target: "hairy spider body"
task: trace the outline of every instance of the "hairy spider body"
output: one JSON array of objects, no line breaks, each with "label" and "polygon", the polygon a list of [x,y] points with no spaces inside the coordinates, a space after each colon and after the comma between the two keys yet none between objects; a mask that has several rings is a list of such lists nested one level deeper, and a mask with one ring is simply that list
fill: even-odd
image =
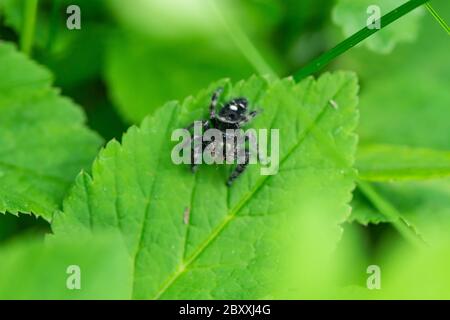
[{"label": "hairy spider body", "polygon": [[[217,107],[219,103],[220,96],[224,88],[217,88],[212,95],[209,110],[209,120],[202,120],[202,126],[205,131],[212,128],[220,130],[222,135],[222,139],[218,141],[205,141],[203,138],[200,145],[196,148],[192,145],[191,156],[191,168],[194,173],[198,169],[197,159],[202,156],[203,151],[208,148],[212,155],[219,156],[229,159],[229,158],[236,159],[240,156],[237,145],[238,141],[236,136],[228,136],[226,130],[231,129],[235,130],[241,128],[255,118],[261,111],[254,111],[248,112],[248,100],[245,98],[234,98],[223,105],[217,113]],[[250,153],[247,144],[244,151],[244,159],[243,163],[238,163],[236,167],[228,179],[226,184],[229,186],[244,172],[250,161]],[[194,126],[195,122],[186,129],[191,130]],[[199,137],[194,136],[194,140]],[[248,137],[245,138],[247,142]]]}]

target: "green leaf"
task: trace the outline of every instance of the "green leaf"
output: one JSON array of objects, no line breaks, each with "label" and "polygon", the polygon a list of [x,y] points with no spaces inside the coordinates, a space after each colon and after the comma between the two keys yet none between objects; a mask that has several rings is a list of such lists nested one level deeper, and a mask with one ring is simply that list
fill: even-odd
[{"label": "green leaf", "polygon": [[390,222],[389,218],[378,211],[358,190],[355,190],[353,198],[351,204],[352,212],[347,221],[351,223],[356,222],[365,226],[367,226],[370,224],[376,224]]},{"label": "green leaf", "polygon": [[[69,237],[80,232],[95,233],[105,230],[121,232],[134,263],[133,297],[146,299],[157,298],[259,298],[272,296],[276,281],[273,270],[278,270],[280,248],[279,235],[286,237],[286,230],[278,227],[305,218],[317,212],[323,212],[321,230],[330,241],[323,241],[322,234],[315,234],[315,239],[323,247],[333,247],[340,236],[339,224],[350,214],[349,202],[354,185],[354,173],[352,166],[357,139],[353,132],[357,123],[357,81],[353,73],[324,74],[320,79],[307,78],[297,85],[292,79],[272,80],[257,77],[232,85],[228,80],[217,83],[181,104],[174,102],[168,103],[151,117],[147,117],[139,128],[131,127],[120,144],[114,140],[100,153],[92,168],[92,177],[84,173],[79,176],[73,190],[64,202],[64,212],[55,216],[52,227],[57,237]],[[206,117],[211,93],[220,85],[225,86],[224,100],[239,96],[248,97],[252,108],[261,107],[264,111],[251,126],[255,128],[280,129],[280,166],[277,175],[261,176],[259,165],[251,165],[230,189],[224,183],[233,167],[202,165],[194,176],[187,165],[177,166],[172,163],[170,156],[174,143],[170,141],[172,130],[184,127],[194,120]],[[330,99],[339,105],[338,110],[330,106]]]},{"label": "green leaf", "polygon": [[[83,81],[96,80],[101,72],[105,43],[111,31],[111,27],[107,25],[105,5],[102,0],[95,1],[81,0],[58,0],[51,2],[51,10],[41,2],[38,8],[34,40],[34,58],[52,71],[57,85],[65,89],[72,87],[78,88]],[[0,5],[0,15],[3,11],[5,24],[14,30],[22,38],[25,5],[26,1],[20,0],[1,0]],[[70,5],[79,5],[82,12],[82,28],[76,31],[66,28],[66,20],[68,16],[64,10]]]},{"label": "green leaf", "polygon": [[0,217],[0,243],[6,241],[11,238],[15,238],[19,235],[24,233],[28,236],[33,235],[35,239],[44,239],[45,235],[49,233],[50,229],[50,224],[42,218],[33,215],[27,214],[20,214],[16,216],[9,214],[2,215]]},{"label": "green leaf", "polygon": [[[409,181],[390,183],[384,183],[376,184],[375,188],[380,195],[394,207],[415,229],[424,239],[427,242],[432,243],[439,240],[441,234],[450,233],[450,179],[439,179],[441,180],[419,181]],[[392,222],[390,218],[385,216],[360,197],[356,197],[352,203],[353,210],[349,220],[358,222],[366,225],[369,223]]]},{"label": "green leaf", "polygon": [[54,211],[58,209],[66,192],[81,169],[86,167],[93,159],[102,140],[84,126],[85,117],[81,109],[67,98],[61,97],[58,91],[51,87],[51,74],[44,68],[37,65],[18,52],[12,45],[0,42],[0,173],[0,212],[21,213],[34,213],[50,221]]},{"label": "green leaf", "polygon": [[[380,56],[372,53],[363,48],[356,48],[341,58],[339,66],[355,70],[361,78],[364,85],[361,95],[361,122],[358,128],[361,146],[387,144],[392,148],[397,144],[399,149],[387,159],[383,160],[401,170],[394,173],[393,179],[412,177],[411,172],[406,172],[406,165],[423,165],[423,158],[419,159],[418,150],[423,156],[432,157],[435,164],[445,166],[445,156],[438,156],[435,152],[442,151],[441,155],[446,154],[450,147],[448,136],[450,129],[448,118],[449,114],[450,97],[447,93],[450,82],[447,75],[450,71],[448,64],[443,63],[450,48],[447,35],[442,30],[431,15],[427,14],[423,18],[418,38],[415,43],[400,45],[390,56]],[[391,184],[382,183],[375,186],[379,196],[397,212],[416,228],[418,234],[424,234],[425,227],[411,219],[410,211],[399,205],[399,201],[414,201],[413,197],[396,193],[396,197],[406,196],[402,199],[393,199],[389,192]],[[373,203],[363,207],[355,204],[351,218],[363,223],[386,221],[390,220],[375,209]],[[450,2],[438,2],[436,9],[440,12],[447,12]],[[370,165],[380,170],[382,163],[374,158]],[[414,148],[414,152],[399,157],[399,150],[413,150],[405,148]],[[430,171],[422,167],[422,173],[413,173],[416,177]],[[423,52],[424,48],[433,48],[427,51],[427,58],[424,59]],[[428,242],[431,234],[425,233],[424,238]],[[394,164],[398,160],[402,160],[405,164],[400,163]],[[429,222],[433,221],[434,216],[430,215]],[[433,176],[437,173],[433,168]],[[446,210],[443,204],[442,211]],[[440,166],[439,171],[444,170]]]},{"label": "green leaf", "polygon": [[369,145],[358,148],[356,166],[359,172],[359,177],[365,180],[374,181],[414,180],[440,178],[450,176],[450,152],[421,148],[413,148],[405,146],[381,145]]},{"label": "green leaf", "polygon": [[397,208],[394,204],[393,204],[381,194],[378,191],[376,187],[365,181],[359,180],[358,183],[358,190],[362,192],[366,198],[377,211],[394,226],[401,235],[413,245],[417,247],[422,247],[424,244],[424,240],[423,238],[416,228],[414,228],[405,216]]},{"label": "green leaf", "polygon": [[[131,264],[124,246],[120,239],[102,235],[90,240],[77,238],[77,241],[62,241],[46,243],[38,243],[32,239],[22,239],[0,247],[0,288],[0,299],[125,299],[130,296],[131,286]],[[79,266],[80,284],[80,289],[69,289],[66,283],[72,284],[75,279],[69,277],[78,275],[69,266]]]},{"label": "green leaf", "polygon": [[425,240],[431,243],[438,242],[441,234],[450,234],[450,179],[441,179],[441,180],[417,182],[405,182],[386,185],[382,191],[384,195],[391,203],[402,211],[402,213],[408,220],[423,236]]},{"label": "green leaf", "polygon": [[[369,7],[375,5],[379,7],[381,16],[402,5],[407,0],[379,0],[375,2],[371,0],[360,0],[356,1],[350,0],[339,0],[334,8],[332,16],[335,23],[341,27],[346,37],[350,36],[362,28],[367,25],[369,17],[373,15],[373,11],[367,12]],[[412,12],[394,24],[368,38],[364,43],[369,49],[375,52],[385,54],[390,53],[398,43],[405,42],[413,42],[417,36],[420,18],[424,11],[420,9]]]}]

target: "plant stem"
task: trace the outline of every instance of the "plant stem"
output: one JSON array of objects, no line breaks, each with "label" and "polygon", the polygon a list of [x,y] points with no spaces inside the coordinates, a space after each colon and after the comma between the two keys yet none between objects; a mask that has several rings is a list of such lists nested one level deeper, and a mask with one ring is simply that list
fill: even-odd
[{"label": "plant stem", "polygon": [[38,0],[25,0],[24,16],[24,20],[21,39],[20,44],[22,52],[28,55],[31,55],[32,48],[34,39],[35,27],[37,11],[38,4]]},{"label": "plant stem", "polygon": [[439,16],[439,15],[432,7],[428,2],[426,5],[426,6],[428,10],[431,14],[441,26],[447,33],[449,36],[450,34],[450,29],[449,27],[444,20],[444,19]]},{"label": "plant stem", "polygon": [[371,202],[380,213],[386,217],[399,232],[401,234],[408,240],[413,244],[417,246],[423,246],[425,243],[423,239],[414,231],[412,226],[408,222],[397,210],[392,204],[387,201],[373,188],[371,184],[363,181],[358,181],[357,183],[360,190]]},{"label": "plant stem", "polygon": [[46,47],[46,51],[48,54],[51,50],[52,45],[56,37],[58,29],[59,17],[60,10],[61,6],[61,0],[53,0],[52,9],[51,13],[50,24],[47,42]]},{"label": "plant stem", "polygon": [[355,46],[373,34],[420,6],[429,1],[430,0],[410,0],[402,5],[383,16],[379,19],[381,27],[380,29],[369,29],[367,26],[354,34],[330,50],[326,52],[311,62],[294,74],[294,79],[298,81],[320,70],[338,56]]},{"label": "plant stem", "polygon": [[232,20],[231,16],[226,14],[227,11],[219,7],[219,3],[214,0],[208,2],[230,36],[230,37],[237,47],[248,61],[260,75],[270,75],[274,77],[277,77],[276,73],[265,60],[262,55],[251,41],[244,31],[240,28],[239,24]]}]

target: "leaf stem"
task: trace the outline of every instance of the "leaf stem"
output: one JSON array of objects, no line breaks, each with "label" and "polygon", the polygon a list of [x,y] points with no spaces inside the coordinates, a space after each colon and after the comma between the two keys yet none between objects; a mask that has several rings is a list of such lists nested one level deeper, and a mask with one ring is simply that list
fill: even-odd
[{"label": "leaf stem", "polygon": [[395,207],[381,196],[370,183],[363,181],[359,180],[357,183],[360,190],[371,202],[380,213],[383,214],[404,237],[413,244],[420,247],[426,244],[422,238],[417,234],[409,222],[400,214]]},{"label": "leaf stem", "polygon": [[21,39],[20,44],[22,52],[28,55],[32,55],[31,54],[34,38],[36,18],[38,5],[38,0],[25,0],[24,16],[24,20]]},{"label": "leaf stem", "polygon": [[328,64],[334,59],[370,36],[420,6],[429,1],[430,0],[410,0],[402,5],[383,16],[379,19],[381,27],[380,29],[369,29],[367,26],[362,29],[343,41],[333,48],[312,61],[304,67],[294,74],[294,79],[298,81],[320,70]]}]

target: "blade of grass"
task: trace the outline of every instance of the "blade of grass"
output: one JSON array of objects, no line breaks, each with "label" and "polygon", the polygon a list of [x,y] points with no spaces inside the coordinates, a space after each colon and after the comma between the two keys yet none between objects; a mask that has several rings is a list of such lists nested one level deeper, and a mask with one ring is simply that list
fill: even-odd
[{"label": "blade of grass", "polygon": [[410,0],[402,5],[383,16],[379,19],[381,27],[380,29],[369,29],[367,26],[365,27],[331,49],[312,61],[304,67],[294,74],[294,79],[298,81],[309,75],[313,74],[320,70],[328,64],[334,59],[378,31],[420,6],[429,1],[430,0]]},{"label": "blade of grass", "polygon": [[32,48],[34,40],[35,27],[37,11],[38,4],[38,0],[26,0],[24,10],[24,20],[21,38],[20,43],[21,51],[28,55],[31,55]]},{"label": "blade of grass", "polygon": [[449,36],[450,34],[450,29],[449,27],[444,20],[444,19],[439,16],[439,15],[432,7],[428,2],[426,5],[426,6],[428,10],[431,14],[441,26],[447,33]]}]

